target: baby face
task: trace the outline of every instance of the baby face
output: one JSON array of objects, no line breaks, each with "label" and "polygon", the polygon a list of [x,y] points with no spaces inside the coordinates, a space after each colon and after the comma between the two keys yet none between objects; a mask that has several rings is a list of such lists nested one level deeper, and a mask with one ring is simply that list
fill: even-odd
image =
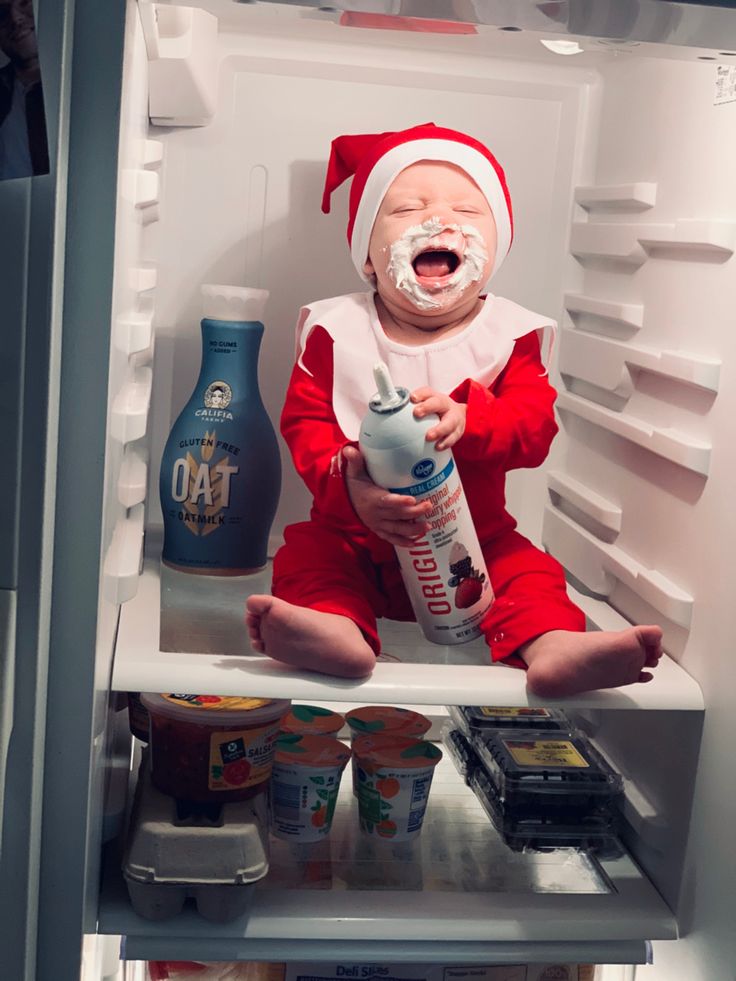
[{"label": "baby face", "polygon": [[446,314],[450,317],[460,308],[477,299],[493,267],[497,242],[495,222],[488,201],[473,180],[458,167],[442,162],[424,161],[409,166],[396,177],[383,199],[372,230],[365,272],[376,277],[376,289],[388,307],[433,318]]}]

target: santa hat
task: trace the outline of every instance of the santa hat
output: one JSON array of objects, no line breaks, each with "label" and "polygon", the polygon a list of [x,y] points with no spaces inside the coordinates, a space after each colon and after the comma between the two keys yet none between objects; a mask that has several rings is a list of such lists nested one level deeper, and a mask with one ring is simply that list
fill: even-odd
[{"label": "santa hat", "polygon": [[459,167],[476,183],[488,201],[495,220],[497,235],[496,256],[491,276],[497,271],[509,250],[513,236],[513,220],[510,195],[503,170],[491,152],[479,141],[458,131],[427,123],[401,131],[376,134],[343,135],[332,141],[322,202],[323,213],[329,213],[331,193],[352,175],[353,180],[350,191],[347,236],[354,264],[362,280],[370,281],[363,268],[368,256],[368,248],[374,221],[386,192],[398,174],[412,164],[425,160],[446,162]]}]

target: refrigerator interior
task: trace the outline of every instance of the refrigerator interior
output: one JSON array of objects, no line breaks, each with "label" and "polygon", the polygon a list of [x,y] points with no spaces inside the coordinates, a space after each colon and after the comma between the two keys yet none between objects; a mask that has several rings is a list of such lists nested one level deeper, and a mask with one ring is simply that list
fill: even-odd
[{"label": "refrigerator interior", "polygon": [[[503,963],[503,954],[545,961],[555,944],[605,963],[641,960],[653,938],[654,965],[640,971],[643,979],[725,978],[734,955],[725,885],[732,877],[730,747],[736,734],[727,686],[733,618],[727,546],[734,538],[729,440],[733,403],[736,102],[727,96],[736,68],[735,51],[579,35],[581,53],[565,56],[539,42],[571,38],[551,15],[558,4],[528,4],[521,30],[495,16],[466,34],[367,29],[342,9],[207,0],[192,7],[127,1],[125,17],[104,473],[90,771],[80,782],[88,805],[78,812],[86,845],[84,931],[127,936],[124,956],[256,959],[309,959],[310,942],[345,958],[451,959],[454,963]],[[379,664],[371,680],[356,686],[268,668],[243,654],[242,583],[216,583],[205,593],[186,575],[166,586],[183,635],[205,615],[210,648],[175,650],[160,644],[158,463],[169,427],[189,395],[199,364],[200,285],[211,281],[270,290],[259,372],[264,403],[276,423],[291,368],[296,311],[310,300],[360,289],[344,239],[347,188],[340,189],[328,218],[318,211],[327,151],[335,134],[397,129],[428,120],[472,133],[488,144],[506,169],[514,205],[515,244],[492,290],[560,321],[551,367],[561,429],[545,467],[511,475],[508,501],[524,532],[559,558],[592,624],[608,629],[629,622],[661,622],[668,656],[651,685],[581,696],[567,706],[626,778],[629,858],[605,871],[613,888],[601,906],[583,892],[566,895],[472,893],[355,892],[334,894],[275,891],[238,935],[189,919],[153,926],[135,918],[107,875],[99,907],[100,842],[113,838],[123,820],[130,755],[122,692],[134,690],[247,693],[328,702],[416,704],[421,707],[466,703],[527,704],[521,672],[495,668],[491,683],[479,644],[451,656],[426,650],[408,629],[387,633],[403,664]],[[309,500],[285,453],[281,502],[272,534],[274,550],[286,525],[306,516]],[[649,4],[674,14],[685,5]]]}]

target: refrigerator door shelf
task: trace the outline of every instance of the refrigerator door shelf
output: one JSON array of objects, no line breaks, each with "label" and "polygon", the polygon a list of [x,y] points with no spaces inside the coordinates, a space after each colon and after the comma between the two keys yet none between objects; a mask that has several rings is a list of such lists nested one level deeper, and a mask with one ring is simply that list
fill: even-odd
[{"label": "refrigerator door shelf", "polygon": [[548,959],[550,945],[559,944],[574,952],[570,959],[616,961],[652,939],[675,939],[677,930],[672,912],[626,853],[600,859],[573,849],[519,853],[507,849],[448,756],[436,768],[421,836],[411,842],[394,842],[361,833],[350,780],[343,779],[330,837],[311,846],[271,838],[271,863],[268,875],[257,883],[249,915],[227,923],[208,923],[191,908],[160,924],[140,919],[131,909],[119,867],[111,861],[106,870],[99,913],[99,932],[126,935],[126,958],[313,960],[317,943],[327,944],[336,959],[388,959],[401,945],[403,960],[504,963]]},{"label": "refrigerator door shelf", "polygon": [[[349,701],[361,703],[413,703],[419,705],[478,704],[480,692],[484,702],[500,706],[538,705],[542,703],[526,692],[524,671],[501,665],[489,666],[487,648],[482,640],[452,648],[427,644],[415,624],[386,621],[381,625],[382,644],[393,660],[378,660],[371,676],[360,680],[338,679],[290,668],[250,650],[242,615],[247,594],[268,588],[265,574],[225,581],[215,577],[178,574],[184,590],[176,607],[171,606],[160,578],[159,551],[152,544],[135,597],[122,608],[112,682],[113,689],[123,691],[167,691],[174,676],[180,690],[208,694],[249,694],[274,698],[288,697],[306,701]],[[703,698],[697,683],[669,657],[663,657],[651,683],[586,693],[565,700],[565,707],[703,711]],[[571,598],[583,608],[593,628],[620,629],[630,625],[605,603],[583,595],[570,588]],[[178,639],[183,650],[161,650],[161,597],[163,592],[169,618],[177,618],[173,630],[168,623],[166,632]],[[164,568],[163,575],[168,578],[172,572]]]},{"label": "refrigerator door shelf", "polygon": [[129,508],[144,502],[147,489],[149,456],[147,448],[142,445],[133,444],[126,446],[118,476],[118,499],[124,507]]},{"label": "refrigerator door shelf", "polygon": [[126,603],[134,597],[139,581],[144,542],[144,504],[140,503],[133,507],[125,518],[119,520],[114,529],[111,542],[105,557],[103,568],[104,586],[105,594],[109,601],[116,604]]},{"label": "refrigerator door shelf", "polygon": [[152,370],[148,366],[136,369],[131,379],[124,384],[113,401],[110,424],[112,438],[124,444],[140,439],[146,434],[152,389]]}]

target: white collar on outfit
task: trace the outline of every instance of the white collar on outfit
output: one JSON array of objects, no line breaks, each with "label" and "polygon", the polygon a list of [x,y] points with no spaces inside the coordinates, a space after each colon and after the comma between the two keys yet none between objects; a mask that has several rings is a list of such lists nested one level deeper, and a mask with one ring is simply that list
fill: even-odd
[{"label": "white collar on outfit", "polygon": [[333,340],[334,373],[333,382],[333,405],[338,422],[347,440],[357,440],[362,419],[375,390],[373,367],[378,360],[387,363],[394,384],[412,390],[425,385],[447,394],[469,377],[488,387],[508,364],[516,340],[534,330],[556,329],[555,321],[526,309],[507,299],[488,294],[479,313],[462,332],[423,346],[408,346],[387,338],[381,326],[375,305],[373,292],[360,292],[318,301],[302,308],[297,327],[297,362],[306,370],[301,358],[313,327],[321,326]]}]

